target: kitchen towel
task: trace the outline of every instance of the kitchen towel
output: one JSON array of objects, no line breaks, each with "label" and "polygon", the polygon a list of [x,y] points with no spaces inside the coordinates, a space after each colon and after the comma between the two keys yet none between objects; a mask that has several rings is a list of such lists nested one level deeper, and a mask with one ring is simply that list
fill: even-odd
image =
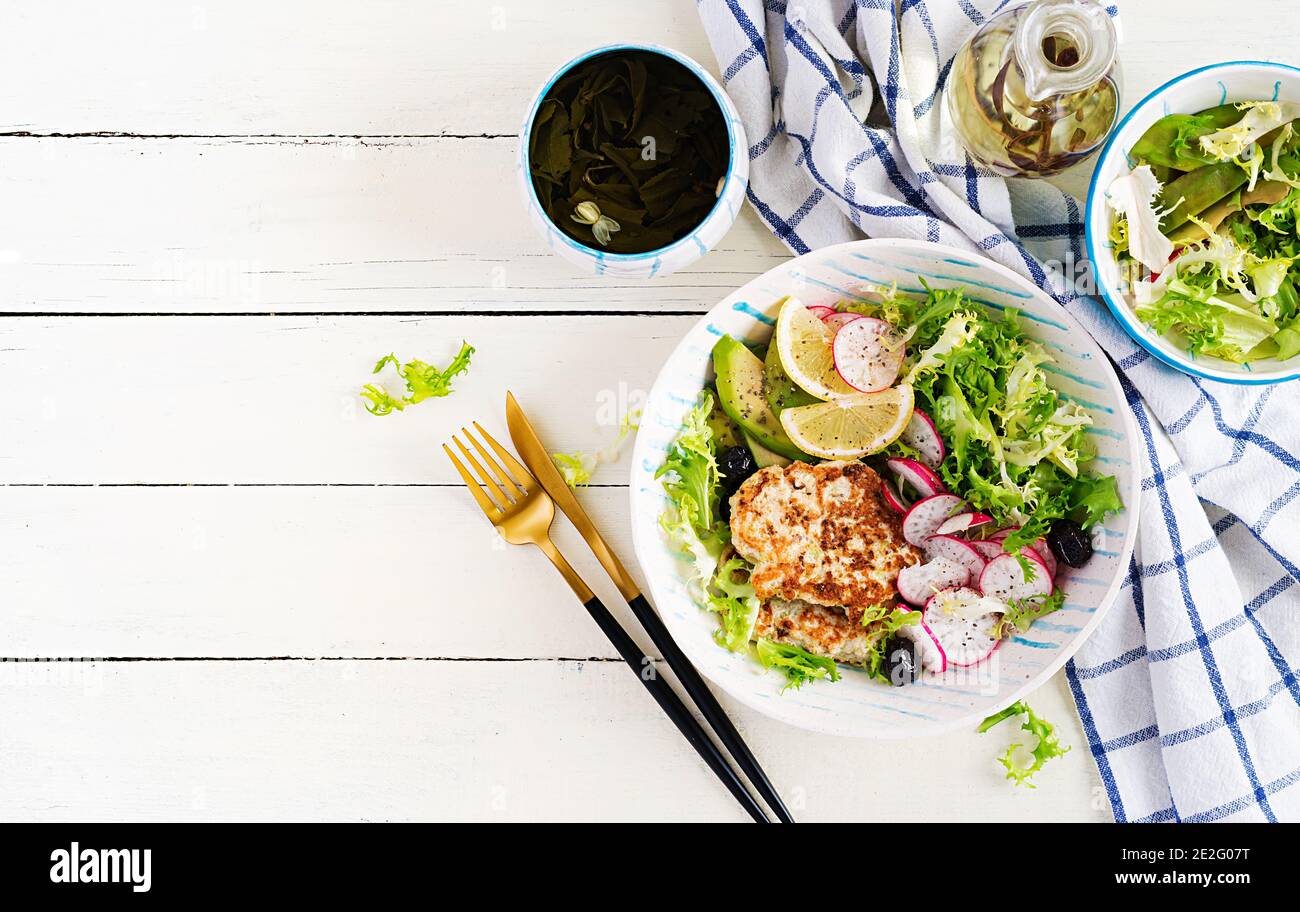
[{"label": "kitchen towel", "polygon": [[974,165],[957,143],[941,97],[953,56],[974,30],[1011,3],[1003,0],[699,0],[699,10],[728,92],[740,111],[751,144],[749,200],[763,221],[795,253],[867,236],[924,239],[982,253],[1039,284],[1084,324],[1114,360],[1141,434],[1142,518],[1136,550],[1118,602],[1065,670],[1106,796],[1118,821],[1300,820],[1300,382],[1263,388],[1222,384],[1188,377],[1158,362],[1130,339],[1098,301],[1077,295],[1067,277],[1084,261],[1081,205],[1044,181],[1008,181]]}]

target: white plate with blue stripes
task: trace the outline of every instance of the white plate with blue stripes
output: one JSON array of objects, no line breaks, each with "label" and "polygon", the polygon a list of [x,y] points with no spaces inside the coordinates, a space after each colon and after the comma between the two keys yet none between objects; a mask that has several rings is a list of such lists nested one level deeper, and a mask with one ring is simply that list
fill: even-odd
[{"label": "white plate with blue stripes", "polygon": [[[975,726],[988,715],[1029,694],[1056,673],[1099,624],[1124,582],[1135,541],[1139,495],[1137,432],[1113,366],[1086,331],[1052,299],[1023,278],[991,261],[943,246],[916,241],[877,238],[825,248],[791,260],[754,280],[719,303],[691,330],[667,360],[648,398],[634,450],[631,478],[631,511],[635,549],[657,610],[687,656],[705,676],[741,702],[769,716],[804,729],[845,736],[881,738],[915,737]],[[865,286],[897,284],[899,290],[923,292],[921,279],[936,288],[964,288],[970,298],[997,310],[1016,308],[1027,332],[1047,347],[1057,360],[1050,368],[1055,388],[1090,408],[1095,422],[1090,431],[1099,453],[1095,469],[1116,475],[1126,508],[1094,532],[1095,555],[1082,570],[1064,569],[1058,581],[1066,589],[1066,606],[1005,643],[989,659],[972,669],[951,669],[942,676],[903,687],[889,687],[846,665],[838,683],[819,681],[782,693],[783,677],[763,669],[750,654],[728,652],[713,640],[717,617],[696,605],[686,590],[684,565],[657,525],[668,501],[655,474],[683,419],[712,375],[710,349],[722,333],[754,342],[769,339],[778,300],[792,294],[809,304],[830,304],[857,295]]]}]

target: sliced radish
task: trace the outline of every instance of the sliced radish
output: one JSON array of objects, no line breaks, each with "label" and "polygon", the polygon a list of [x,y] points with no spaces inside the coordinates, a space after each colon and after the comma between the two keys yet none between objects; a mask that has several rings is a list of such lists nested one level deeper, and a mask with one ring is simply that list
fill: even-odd
[{"label": "sliced radish", "polygon": [[881,490],[881,497],[890,508],[901,514],[906,514],[911,504],[904,499],[897,486],[890,479],[882,479]]},{"label": "sliced radish", "polygon": [[[989,562],[979,579],[979,589],[985,595],[1007,603],[1052,595],[1054,586],[1046,565],[1032,548],[1023,548],[1019,555],[1004,554]],[[1033,579],[1027,579],[1024,566],[1019,558],[1024,556],[1031,564],[1034,572]]]},{"label": "sliced radish", "polygon": [[836,313],[833,307],[822,305],[811,305],[806,308],[821,320]]},{"label": "sliced radish", "polygon": [[[1033,550],[1046,566],[1050,576],[1054,579],[1059,569],[1057,561],[1045,539],[1040,538],[1032,544]],[[1014,532],[1019,530],[1017,526],[1000,530],[987,539],[1001,546],[1007,537]]]},{"label": "sliced radish", "polygon": [[1040,538],[1032,544],[1032,547],[1043,561],[1047,568],[1050,577],[1054,580],[1059,569],[1056,557],[1052,552],[1047,542],[1044,538]]},{"label": "sliced radish", "polygon": [[934,422],[923,410],[915,409],[911,418],[899,440],[918,452],[922,461],[931,468],[938,468],[946,456],[946,448]]},{"label": "sliced radish", "polygon": [[976,540],[968,543],[987,561],[991,561],[1004,553],[1001,543],[988,540]]},{"label": "sliced radish", "polygon": [[937,593],[927,604],[923,617],[926,629],[931,633],[944,653],[948,664],[954,667],[970,667],[984,660],[996,650],[1001,641],[994,633],[1002,612],[984,610],[988,600],[971,588],[956,588]]},{"label": "sliced radish", "polygon": [[891,458],[885,461],[888,468],[896,474],[902,482],[909,486],[923,497],[928,497],[947,492],[941,478],[933,470],[916,460],[908,458]]},{"label": "sliced radish", "polygon": [[968,512],[956,515],[948,520],[938,529],[937,534],[942,535],[965,533],[974,528],[993,522],[993,517],[986,514],[975,512]]},{"label": "sliced radish", "polygon": [[922,619],[921,623],[908,625],[899,628],[899,635],[912,641],[917,646],[922,667],[937,674],[941,674],[946,670],[948,662],[946,654],[938,639]]},{"label": "sliced radish", "polygon": [[905,540],[918,547],[923,547],[925,543],[949,517],[962,510],[964,503],[959,497],[951,494],[939,494],[921,499],[910,508],[903,518],[902,529]]},{"label": "sliced radish", "polygon": [[848,323],[862,318],[862,315],[853,313],[843,312],[834,312],[821,318],[824,324],[831,328],[833,333]]},{"label": "sliced radish", "polygon": [[904,600],[916,606],[924,606],[935,593],[946,589],[965,586],[972,581],[973,577],[967,565],[942,556],[931,558],[927,563],[908,566],[899,572],[896,583],[899,593]]},{"label": "sliced radish", "polygon": [[978,551],[965,541],[950,535],[936,534],[925,541],[923,548],[928,560],[945,558],[964,567],[970,575],[971,581],[977,581],[985,568],[987,562]]},{"label": "sliced radish", "polygon": [[863,317],[848,322],[839,327],[834,336],[832,350],[836,372],[848,385],[861,392],[870,393],[885,390],[894,383],[902,366],[906,346],[896,335],[889,323],[875,318]]}]

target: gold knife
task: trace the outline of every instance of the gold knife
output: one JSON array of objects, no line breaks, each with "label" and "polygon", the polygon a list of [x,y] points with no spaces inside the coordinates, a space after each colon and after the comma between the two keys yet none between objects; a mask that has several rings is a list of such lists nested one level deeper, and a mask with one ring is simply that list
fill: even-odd
[{"label": "gold knife", "polygon": [[512,393],[508,391],[506,401],[507,424],[512,440],[526,465],[542,486],[577,529],[626,600],[630,602],[641,595],[639,589],[617,557],[613,554],[556,468],[550,455],[532,427]]},{"label": "gold knife", "polygon": [[632,611],[719,739],[781,821],[795,822],[750,750],[698,672],[677,645],[657,614],[602,537],[555,466],[549,453],[532,427],[512,393],[507,390],[506,405],[507,426],[516,448],[529,470],[577,529],[629,605]]}]

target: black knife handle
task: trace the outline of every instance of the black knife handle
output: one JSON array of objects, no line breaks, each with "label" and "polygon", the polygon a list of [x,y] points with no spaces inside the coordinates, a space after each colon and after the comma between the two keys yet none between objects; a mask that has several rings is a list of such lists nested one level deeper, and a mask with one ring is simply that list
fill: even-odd
[{"label": "black knife handle", "polygon": [[652,667],[645,673],[652,660],[646,656],[598,598],[594,596],[583,605],[658,704],[709,767],[756,822],[771,823],[762,807],[753,797],[696,719],[666,681],[655,673]]},{"label": "black knife handle", "polygon": [[641,593],[628,602],[634,614],[677,677],[683,688],[693,701],[725,747],[781,822],[794,823],[793,818],[755,757],[697,670],[677,645],[656,612]]}]

